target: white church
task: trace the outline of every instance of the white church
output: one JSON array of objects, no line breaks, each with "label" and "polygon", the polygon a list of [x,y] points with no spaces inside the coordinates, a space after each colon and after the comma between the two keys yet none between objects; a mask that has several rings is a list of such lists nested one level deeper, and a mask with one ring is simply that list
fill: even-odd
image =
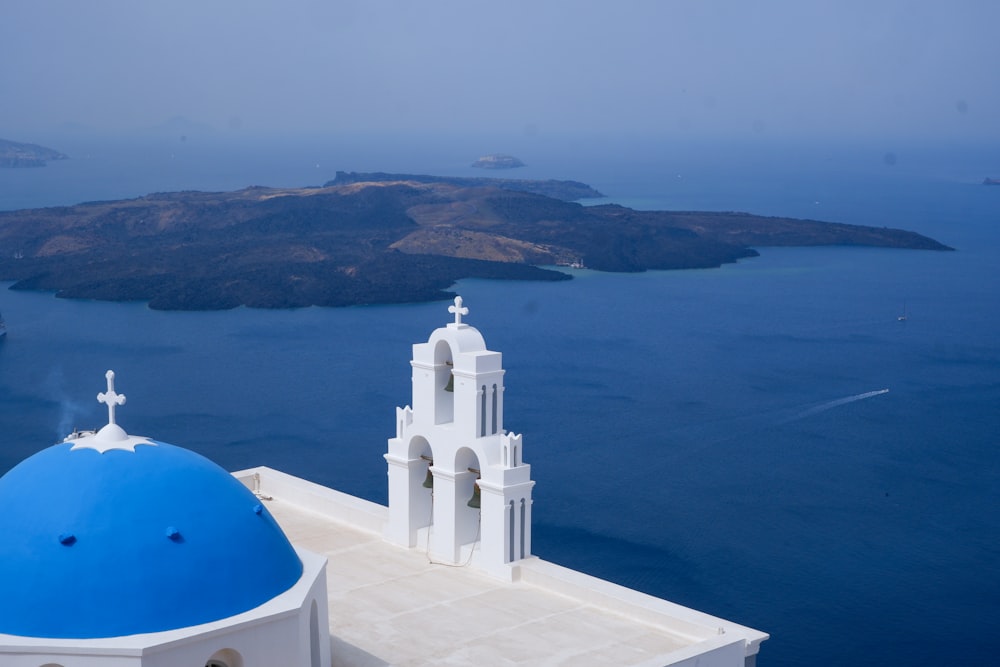
[{"label": "white church", "polygon": [[436,665],[752,667],[767,634],[541,560],[531,553],[532,487],[522,436],[505,430],[502,355],[488,349],[480,332],[462,320],[469,313],[459,296],[448,309],[454,319],[412,348],[412,405],[396,409],[395,432],[387,448],[388,508],[264,467],[229,473],[195,452],[147,437],[130,435],[117,423],[116,410],[126,402],[110,370],[98,399],[108,407],[108,423],[98,431],[78,432],[22,461],[0,480],[0,667],[367,667]]}]

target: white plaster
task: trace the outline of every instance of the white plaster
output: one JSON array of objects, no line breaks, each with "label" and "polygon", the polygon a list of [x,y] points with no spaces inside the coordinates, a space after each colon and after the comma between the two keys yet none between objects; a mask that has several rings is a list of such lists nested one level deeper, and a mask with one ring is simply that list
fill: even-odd
[{"label": "white plaster", "polygon": [[143,436],[134,436],[127,434],[118,424],[107,424],[96,433],[71,434],[65,441],[74,443],[70,450],[87,449],[92,449],[102,453],[112,450],[122,450],[134,452],[137,445],[157,446],[156,443]]},{"label": "white plaster", "polygon": [[388,520],[389,509],[267,468],[256,468],[233,473],[248,486],[258,474],[262,487],[273,499],[267,506],[292,541],[326,556],[334,667],[434,666],[466,664],[528,666],[621,667],[744,667],[751,662],[768,634],[532,557],[505,566],[510,576],[501,579],[476,566],[479,550],[466,567],[435,564],[424,549],[399,547],[379,537]]},{"label": "white plaster", "polygon": [[296,551],[303,565],[303,572],[297,583],[280,595],[249,611],[210,623],[170,631],[97,639],[64,639],[34,638],[0,634],[0,664],[4,667],[36,667],[49,662],[76,667],[173,667],[177,665],[205,665],[209,657],[223,649],[232,649],[244,656],[244,667],[259,665],[286,665],[290,667],[311,667],[309,627],[312,602],[316,600],[322,634],[320,644],[320,665],[330,665],[329,619],[328,615],[326,557],[296,546]]},{"label": "white plaster", "polygon": [[[455,321],[433,331],[426,342],[413,345],[412,370],[412,407],[397,408],[395,437],[389,439],[386,456],[389,484],[389,520],[385,538],[404,547],[426,549],[435,560],[451,564],[467,563],[501,578],[510,579],[509,563],[531,555],[531,491],[530,466],[522,462],[523,437],[506,432],[503,421],[504,396],[502,354],[487,349],[481,332],[460,320],[468,311],[459,296],[448,310],[455,315]],[[466,506],[477,484],[481,492],[479,510]],[[433,492],[422,487],[428,470],[433,474]],[[454,391],[444,390],[451,378]]]}]

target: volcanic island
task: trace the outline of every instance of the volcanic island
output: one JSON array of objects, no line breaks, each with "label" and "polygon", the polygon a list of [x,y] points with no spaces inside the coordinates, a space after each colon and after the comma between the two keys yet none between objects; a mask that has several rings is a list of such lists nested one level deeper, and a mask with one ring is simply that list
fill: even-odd
[{"label": "volcanic island", "polygon": [[620,205],[599,203],[603,195],[586,184],[570,181],[443,177],[407,174],[337,172],[336,178],[319,187],[285,188],[251,187],[231,192],[169,192],[124,200],[88,202],[70,206],[0,212],[0,280],[13,281],[12,289],[53,291],[58,297],[147,302],[152,309],[177,310],[229,309],[234,307],[281,308],[419,302],[453,298],[449,288],[461,278],[555,281],[571,279],[576,270],[631,272],[715,267],[758,255],[754,247],[838,245],[870,246],[942,251],[952,249],[914,231],[729,212],[634,210]]}]

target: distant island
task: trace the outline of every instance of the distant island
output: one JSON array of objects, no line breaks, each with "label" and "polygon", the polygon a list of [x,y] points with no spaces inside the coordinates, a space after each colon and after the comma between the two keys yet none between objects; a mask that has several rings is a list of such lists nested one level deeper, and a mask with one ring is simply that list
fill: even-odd
[{"label": "distant island", "polygon": [[55,291],[57,296],[118,301],[141,300],[154,309],[225,309],[240,306],[274,308],[416,302],[450,298],[450,285],[467,277],[548,281],[570,279],[572,270],[551,268],[560,265],[619,272],[714,267],[759,254],[752,246],[856,245],[937,250],[951,249],[916,232],[729,212],[639,211],[616,205],[586,206],[534,191],[600,195],[596,190],[574,182],[444,178],[417,175],[357,174],[338,172],[336,179],[323,187],[295,188],[254,187],[223,193],[191,192],[160,193],[129,200],[82,203],[74,206],[0,212],[0,280],[16,281],[12,289]]},{"label": "distant island", "polygon": [[324,187],[361,183],[392,182],[409,182],[429,184],[440,183],[464,188],[485,187],[537,194],[565,201],[604,198],[603,194],[586,184],[577,181],[548,179],[544,180],[522,179],[508,179],[481,177],[455,177],[375,172],[351,172],[337,171],[333,180],[325,183]]},{"label": "distant island", "polygon": [[1000,178],[990,178],[988,177],[984,179],[983,184],[986,185],[1000,185]]},{"label": "distant island", "polygon": [[471,164],[472,167],[490,169],[509,169],[523,167],[524,163],[519,159],[510,155],[500,154],[491,154],[479,158]]},{"label": "distant island", "polygon": [[52,149],[29,143],[21,143],[0,139],[0,168],[22,168],[45,167],[48,160],[61,160],[68,159],[68,156]]}]

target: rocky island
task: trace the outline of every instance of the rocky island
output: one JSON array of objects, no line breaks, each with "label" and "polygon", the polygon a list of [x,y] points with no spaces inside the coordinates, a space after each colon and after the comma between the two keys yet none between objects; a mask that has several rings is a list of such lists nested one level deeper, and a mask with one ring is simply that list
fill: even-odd
[{"label": "rocky island", "polygon": [[48,160],[58,160],[69,159],[66,155],[52,149],[34,144],[13,142],[8,140],[0,139],[0,168],[14,168],[45,167]]},{"label": "rocky island", "polygon": [[387,182],[441,183],[463,188],[478,187],[489,187],[536,194],[566,201],[605,198],[603,194],[586,184],[571,180],[511,179],[480,177],[455,177],[408,174],[396,174],[380,172],[351,172],[337,171],[335,179],[326,183],[324,187],[360,183]]},{"label": "rocky island", "polygon": [[469,277],[529,280],[567,280],[571,273],[545,267],[581,265],[593,270],[633,272],[655,269],[706,268],[758,255],[752,246],[856,245],[937,250],[950,249],[927,237],[901,230],[746,214],[681,211],[638,211],[616,205],[586,206],[532,190],[559,191],[571,197],[588,186],[563,182],[436,178],[413,175],[364,175],[341,173],[325,187],[299,188],[254,187],[223,193],[193,192],[160,193],[129,200],[82,203],[74,206],[0,212],[0,280],[16,281],[13,289],[50,290],[62,297],[146,301],[155,309],[224,309],[238,306],[265,307],[337,306],[438,300],[452,296],[447,290],[456,280]]},{"label": "rocky island", "polygon": [[523,167],[524,163],[519,158],[504,154],[491,154],[479,158],[471,164],[472,167],[490,169],[507,169]]}]

